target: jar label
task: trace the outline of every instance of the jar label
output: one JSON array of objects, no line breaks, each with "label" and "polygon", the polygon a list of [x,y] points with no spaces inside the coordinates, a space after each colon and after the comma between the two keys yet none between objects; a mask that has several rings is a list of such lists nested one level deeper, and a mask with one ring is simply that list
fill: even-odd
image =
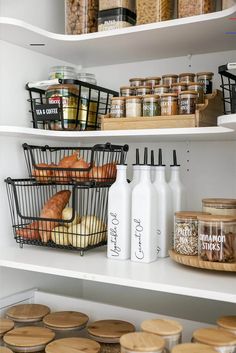
[{"label": "jar label", "polygon": [[198,252],[198,222],[196,221],[193,221],[189,222],[176,222],[175,224],[174,241],[174,247],[175,251],[181,254],[186,255],[196,255]]},{"label": "jar label", "polygon": [[[230,262],[236,262],[235,245],[236,233],[234,233],[230,230],[227,232],[223,232],[221,228],[211,227],[206,226],[202,228],[204,228],[205,232],[201,232],[199,236],[200,251],[200,255],[203,260],[207,261]],[[214,233],[211,233],[211,229],[213,229]]]},{"label": "jar label", "polygon": [[110,239],[109,240],[110,247],[109,252],[110,252],[112,257],[119,257],[121,250],[120,246],[118,245],[119,239],[119,226],[120,222],[116,213],[110,212],[109,216],[110,220],[109,235]]}]

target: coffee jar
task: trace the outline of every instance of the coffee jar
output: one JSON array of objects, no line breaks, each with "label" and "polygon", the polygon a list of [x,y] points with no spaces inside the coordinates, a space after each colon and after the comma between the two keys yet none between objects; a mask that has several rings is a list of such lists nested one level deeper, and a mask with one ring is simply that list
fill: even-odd
[{"label": "coffee jar", "polygon": [[233,333],[227,332],[218,328],[201,328],[193,332],[193,341],[199,343],[205,344],[210,346],[220,353],[235,353],[236,345],[236,337]]},{"label": "coffee jar", "polygon": [[165,342],[163,338],[158,336],[155,334],[144,332],[134,332],[136,333],[131,333],[123,335],[120,340],[121,348],[121,352],[124,353],[164,353]]},{"label": "coffee jar", "polygon": [[14,321],[17,326],[32,325],[37,325],[42,324],[42,321],[45,316],[50,313],[50,308],[44,305],[38,304],[19,304],[9,308],[6,313],[6,317]]},{"label": "coffee jar", "polygon": [[217,321],[217,325],[221,328],[236,335],[236,315],[232,316],[226,316],[220,317]]},{"label": "coffee jar", "polygon": [[203,212],[208,212],[214,215],[215,215],[236,216],[236,199],[218,198],[207,198],[202,200],[202,208]]}]

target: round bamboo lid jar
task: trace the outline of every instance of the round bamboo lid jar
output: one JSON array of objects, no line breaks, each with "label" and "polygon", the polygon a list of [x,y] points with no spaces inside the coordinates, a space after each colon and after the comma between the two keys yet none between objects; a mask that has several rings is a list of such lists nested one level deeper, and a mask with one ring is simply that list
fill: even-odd
[{"label": "round bamboo lid jar", "polygon": [[165,343],[164,339],[154,334],[145,332],[133,332],[135,333],[130,333],[122,336],[120,340],[120,343],[122,348],[122,352],[125,353],[147,352],[158,353],[162,353],[164,349]]},{"label": "round bamboo lid jar", "polygon": [[11,349],[15,352],[40,352],[44,350],[47,344],[53,340],[55,336],[54,332],[49,329],[41,327],[31,326],[25,326],[23,327],[19,327],[12,330],[5,334],[3,338],[4,342],[7,346],[7,347]]},{"label": "round bamboo lid jar", "polygon": [[216,353],[217,351],[213,348],[209,346],[204,344],[192,343],[183,343],[185,344],[180,344],[176,346],[172,349],[171,353]]},{"label": "round bamboo lid jar", "polygon": [[0,353],[13,353],[13,351],[6,347],[0,347]]},{"label": "round bamboo lid jar", "polygon": [[6,313],[7,318],[9,318],[18,323],[25,323],[27,324],[32,323],[36,323],[42,320],[44,316],[50,313],[50,308],[44,305],[38,304],[19,304],[21,305],[16,305],[8,309]]},{"label": "round bamboo lid jar", "polygon": [[69,352],[78,353],[84,352],[89,353],[99,353],[101,348],[99,343],[89,339],[73,337],[74,338],[69,338],[59,339],[52,342],[47,345],[45,351],[47,353],[71,353]]},{"label": "round bamboo lid jar", "polygon": [[227,331],[234,333],[236,336],[236,315],[234,316],[226,316],[220,317],[217,321],[218,326],[221,328],[222,328]]},{"label": "round bamboo lid jar", "polygon": [[14,328],[14,321],[13,321],[10,319],[0,318],[0,337],[1,337],[7,332]]},{"label": "round bamboo lid jar", "polygon": [[223,353],[234,353],[236,346],[236,337],[235,335],[231,333],[218,328],[201,328],[193,332],[193,338],[194,342],[196,342],[206,344],[215,348],[218,352]]}]

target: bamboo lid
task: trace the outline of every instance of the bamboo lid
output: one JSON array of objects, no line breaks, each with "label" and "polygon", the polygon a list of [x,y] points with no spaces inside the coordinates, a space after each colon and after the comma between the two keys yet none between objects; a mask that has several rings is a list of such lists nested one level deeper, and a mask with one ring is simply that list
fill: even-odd
[{"label": "bamboo lid", "polygon": [[160,99],[159,98],[161,97],[159,95],[155,94],[150,94],[143,96],[143,100],[145,100],[147,97],[147,99],[152,98]]},{"label": "bamboo lid", "polygon": [[199,72],[195,74],[198,76],[206,75],[209,76],[214,76],[214,73],[212,72]]},{"label": "bamboo lid", "polygon": [[166,85],[162,84],[160,85],[156,85],[153,87],[154,89],[157,88],[168,88],[169,90],[169,85]]},{"label": "bamboo lid", "polygon": [[163,349],[165,345],[165,343],[164,339],[156,335],[151,333],[141,332],[134,332],[136,333],[131,333],[124,335],[120,338],[120,343],[122,347],[126,349],[131,351],[142,352],[151,352],[158,351]]},{"label": "bamboo lid", "polygon": [[39,304],[19,304],[21,305],[16,305],[7,310],[6,315],[7,317],[12,319],[17,322],[32,322],[41,321],[43,317],[49,313],[50,313],[50,309],[47,306]]},{"label": "bamboo lid", "polygon": [[74,338],[69,338],[59,339],[52,342],[46,346],[45,352],[48,353],[99,353],[101,348],[100,344],[90,339],[73,337]]},{"label": "bamboo lid", "polygon": [[195,77],[196,76],[195,73],[181,73],[180,72],[179,77],[191,76]]},{"label": "bamboo lid", "polygon": [[223,330],[218,328],[202,328],[197,330],[193,332],[193,337],[197,342],[206,344],[217,347],[220,346],[227,346],[236,345],[236,336],[232,333]]},{"label": "bamboo lid", "polygon": [[201,215],[196,218],[200,221],[213,222],[236,222],[236,216],[213,215]]},{"label": "bamboo lid", "polygon": [[186,84],[188,87],[195,86],[203,87],[204,85],[204,83],[200,82],[190,82]]},{"label": "bamboo lid", "polygon": [[171,352],[174,353],[216,353],[217,351],[213,348],[209,346],[204,344],[192,343],[183,343],[185,344],[180,344],[175,346],[172,350]]},{"label": "bamboo lid", "polygon": [[112,102],[114,100],[124,100],[127,98],[123,96],[116,96],[111,98]]},{"label": "bamboo lid", "polygon": [[191,90],[185,90],[187,91],[182,91],[181,90],[180,95],[190,94],[198,96],[197,95],[199,94],[195,91]]},{"label": "bamboo lid", "polygon": [[142,89],[146,89],[151,90],[151,87],[150,86],[146,86],[142,85],[143,86],[138,86],[137,85],[136,90]]},{"label": "bamboo lid", "polygon": [[53,340],[55,336],[54,332],[47,328],[32,326],[27,326],[23,327],[20,327],[12,330],[5,334],[3,338],[4,342],[8,345],[12,347],[23,347],[27,349],[28,348],[39,347],[44,346]]},{"label": "bamboo lid", "polygon": [[46,326],[52,329],[58,330],[75,329],[85,327],[89,319],[87,315],[79,312],[71,311],[62,311],[58,312],[55,312],[48,315],[44,317],[43,322]]},{"label": "bamboo lid", "polygon": [[182,332],[183,328],[178,322],[173,320],[159,319],[154,319],[152,320],[146,320],[141,323],[141,327],[143,331],[151,333],[160,335],[161,336],[165,336],[178,334]]},{"label": "bamboo lid", "polygon": [[143,81],[146,79],[142,78],[131,78],[130,77],[129,82],[136,81]]},{"label": "bamboo lid", "polygon": [[8,348],[4,347],[0,347],[0,353],[13,353],[13,351]]},{"label": "bamboo lid", "polygon": [[236,199],[217,198],[205,198],[207,199],[203,199],[202,202],[203,203],[217,205],[229,205],[236,206]]},{"label": "bamboo lid", "polygon": [[230,330],[236,330],[236,315],[234,316],[225,316],[221,317],[217,320],[217,324],[222,327]]},{"label": "bamboo lid", "polygon": [[177,82],[179,83],[174,83],[173,82],[172,87],[178,87],[179,86],[186,87],[187,84],[183,82]]},{"label": "bamboo lid", "polygon": [[209,215],[211,214],[206,212],[190,211],[182,211],[178,212],[175,212],[175,214],[176,218],[191,219],[196,219],[200,216],[205,215]]},{"label": "bamboo lid", "polygon": [[110,340],[114,340],[119,343],[119,338],[123,335],[135,331],[135,329],[134,325],[128,322],[119,320],[101,320],[93,323],[87,327],[88,333],[92,336],[99,340],[99,338],[104,339]]},{"label": "bamboo lid", "polygon": [[161,80],[161,77],[157,77],[153,76],[154,77],[146,77],[145,80]]},{"label": "bamboo lid", "polygon": [[0,318],[0,337],[7,332],[14,328],[14,321],[10,320],[11,319]]},{"label": "bamboo lid", "polygon": [[120,89],[129,89],[134,90],[137,88],[133,86],[121,86]]},{"label": "bamboo lid", "polygon": [[164,74],[166,75],[162,75],[162,79],[163,78],[171,77],[178,78],[178,75],[174,74]]}]

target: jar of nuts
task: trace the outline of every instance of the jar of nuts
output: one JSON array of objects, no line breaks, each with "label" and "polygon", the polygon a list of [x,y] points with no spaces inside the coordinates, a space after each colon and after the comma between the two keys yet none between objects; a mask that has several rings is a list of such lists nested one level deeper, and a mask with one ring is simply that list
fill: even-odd
[{"label": "jar of nuts", "polygon": [[95,32],[97,31],[98,6],[98,0],[65,0],[65,14],[66,22],[65,20],[66,30],[66,34],[83,34]]},{"label": "jar of nuts", "polygon": [[137,25],[145,24],[147,23],[151,23],[173,19],[174,9],[174,1],[172,0],[136,0],[137,21]]},{"label": "jar of nuts", "polygon": [[178,0],[178,17],[181,18],[186,17],[199,15],[209,13],[216,11],[216,1],[214,0]]}]

